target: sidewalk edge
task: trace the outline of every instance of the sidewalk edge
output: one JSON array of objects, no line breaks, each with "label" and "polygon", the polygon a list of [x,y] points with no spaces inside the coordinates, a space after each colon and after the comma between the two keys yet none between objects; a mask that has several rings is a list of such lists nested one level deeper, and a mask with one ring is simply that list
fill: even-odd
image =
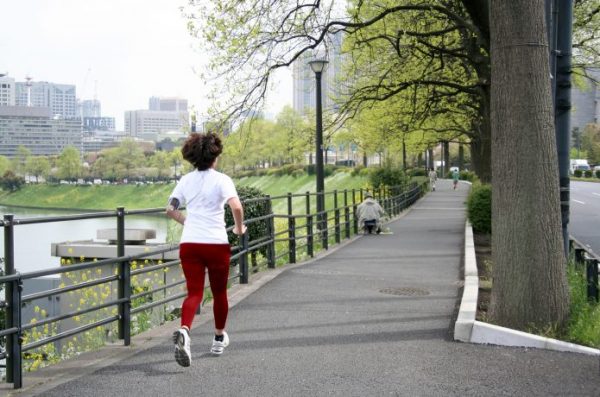
[{"label": "sidewalk edge", "polygon": [[556,351],[580,353],[589,355],[600,356],[600,349],[593,348],[549,338],[475,320],[476,316],[479,282],[478,278],[472,227],[467,220],[465,227],[464,288],[459,312],[455,324],[454,339],[459,341],[480,344],[486,344],[504,346],[537,348]]}]

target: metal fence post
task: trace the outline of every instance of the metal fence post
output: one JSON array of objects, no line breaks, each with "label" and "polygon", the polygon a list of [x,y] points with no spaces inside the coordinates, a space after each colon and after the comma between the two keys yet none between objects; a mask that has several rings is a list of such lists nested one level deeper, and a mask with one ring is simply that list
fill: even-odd
[{"label": "metal fence post", "polygon": [[596,259],[588,258],[585,261],[586,266],[587,280],[587,295],[589,301],[599,302],[598,275],[598,262]]},{"label": "metal fence post", "polygon": [[347,239],[350,238],[350,211],[348,205],[348,192],[346,188],[344,191],[344,208],[345,232],[345,236]]},{"label": "metal fence post", "polygon": [[240,280],[240,284],[248,284],[249,280],[249,275],[248,252],[248,231],[240,237],[242,245],[242,249],[240,258],[239,262]]},{"label": "metal fence post", "polygon": [[[10,275],[15,273],[14,264],[14,228],[13,223],[14,215],[10,214],[5,214],[3,218],[4,222],[4,275]],[[14,382],[14,362],[16,358],[14,352],[16,339],[11,335],[6,337],[6,351],[8,352],[8,356],[6,360],[6,380],[9,384]],[[14,286],[12,282],[5,285],[6,289],[5,294],[9,310],[6,311],[5,326],[6,329],[12,328],[14,323],[13,310],[11,309],[15,306],[16,302],[12,301],[14,296],[13,292]]]},{"label": "metal fence post", "polygon": [[357,216],[356,195],[355,189],[352,189],[352,198],[353,218],[353,222],[354,234],[358,234],[358,220]]},{"label": "metal fence post", "polygon": [[336,244],[339,244],[341,240],[340,214],[340,211],[338,205],[338,191],[334,189],[334,205],[335,211],[334,209],[335,233],[335,240]]},{"label": "metal fence post", "polygon": [[[321,216],[321,221],[319,221],[320,225],[318,228],[321,234],[322,245],[323,249],[327,250],[328,248],[328,212],[325,208],[325,205],[323,208],[323,213]],[[323,202],[325,202],[325,197],[323,193]]]},{"label": "metal fence post", "polygon": [[296,250],[295,227],[295,218],[293,217],[292,194],[288,193],[287,197],[288,211],[288,237],[289,259],[289,263],[296,263]]},{"label": "metal fence post", "polygon": [[[22,341],[21,326],[21,307],[22,285],[22,281],[18,279],[10,283],[12,287],[12,293],[10,310],[8,310],[12,316],[12,327],[16,327],[19,329],[17,333],[12,334],[6,338],[12,340],[11,346],[12,345],[10,350],[7,349],[12,360],[11,359],[13,380],[12,381],[14,389],[20,389],[22,386],[22,356],[21,345]],[[7,372],[8,370],[8,361],[7,363]]]},{"label": "metal fence post", "polygon": [[313,218],[311,214],[310,197],[310,193],[308,190],[305,194],[306,210],[306,224],[307,246],[307,253],[310,257],[314,257],[314,247],[313,224]]},{"label": "metal fence post", "polygon": [[130,300],[131,292],[131,282],[130,265],[128,261],[123,261],[121,258],[125,256],[125,207],[119,207],[116,209],[117,219],[117,256],[119,260],[119,270],[118,293],[119,299],[126,299],[126,301],[119,304],[119,317],[118,329],[119,339],[123,340],[125,346],[129,346],[131,337],[131,312],[130,314],[131,304]]},{"label": "metal fence post", "polygon": [[582,265],[584,262],[585,258],[584,253],[585,255],[585,250],[582,248],[578,246],[574,249],[575,259],[575,261],[576,265]]},{"label": "metal fence post", "polygon": [[270,216],[267,220],[267,225],[269,237],[271,241],[268,246],[267,257],[268,264],[268,268],[275,268],[275,233],[274,218],[272,210],[272,203],[270,195],[267,195],[267,211]]}]

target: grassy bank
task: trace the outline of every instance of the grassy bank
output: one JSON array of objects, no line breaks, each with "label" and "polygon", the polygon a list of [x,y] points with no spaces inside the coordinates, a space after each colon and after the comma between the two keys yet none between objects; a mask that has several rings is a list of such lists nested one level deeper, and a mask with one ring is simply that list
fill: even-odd
[{"label": "grassy bank", "polygon": [[[0,203],[4,205],[15,205],[48,208],[70,208],[108,210],[121,206],[131,209],[162,207],[175,185],[171,184],[159,185],[99,185],[87,186],[65,185],[25,185],[20,191],[9,193],[3,192],[0,196]],[[304,175],[299,177],[282,176],[246,177],[235,181],[237,186],[251,186],[273,196],[283,195],[289,193],[302,193],[315,190],[315,176]],[[338,173],[325,179],[325,184],[327,191],[367,187],[367,178],[362,176],[353,176],[349,173]]]}]

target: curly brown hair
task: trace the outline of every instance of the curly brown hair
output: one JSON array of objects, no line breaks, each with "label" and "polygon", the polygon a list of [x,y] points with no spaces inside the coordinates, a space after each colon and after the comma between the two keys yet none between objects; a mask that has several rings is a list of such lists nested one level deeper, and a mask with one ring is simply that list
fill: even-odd
[{"label": "curly brown hair", "polygon": [[198,133],[191,133],[184,143],[181,151],[184,159],[191,163],[194,167],[200,171],[208,169],[212,166],[216,159],[222,152],[223,148],[221,140],[217,134],[213,133],[200,134]]}]

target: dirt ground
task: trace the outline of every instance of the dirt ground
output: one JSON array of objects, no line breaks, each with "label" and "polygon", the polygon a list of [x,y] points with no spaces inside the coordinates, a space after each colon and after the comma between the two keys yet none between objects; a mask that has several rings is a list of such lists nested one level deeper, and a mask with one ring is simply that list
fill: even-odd
[{"label": "dirt ground", "polygon": [[491,235],[487,234],[474,233],[474,239],[479,280],[478,309],[476,319],[480,321],[486,321],[491,295],[492,273],[492,258]]}]

